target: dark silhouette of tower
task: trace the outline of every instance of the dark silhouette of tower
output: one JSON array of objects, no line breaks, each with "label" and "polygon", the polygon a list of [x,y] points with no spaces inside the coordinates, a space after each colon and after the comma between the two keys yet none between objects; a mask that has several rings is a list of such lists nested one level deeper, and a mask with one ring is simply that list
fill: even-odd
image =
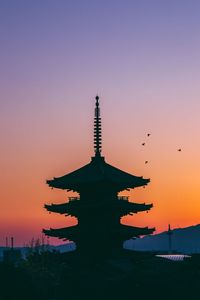
[{"label": "dark silhouette of tower", "polygon": [[6,247],[3,252],[3,261],[6,263],[17,265],[22,259],[22,255],[20,249],[18,249],[14,248],[14,237],[11,237],[10,240],[10,244],[11,248],[10,246],[9,248],[8,237],[6,237]]},{"label": "dark silhouette of tower", "polygon": [[129,174],[105,162],[104,158],[101,154],[102,147],[101,134],[101,121],[99,103],[99,97],[96,95],[96,103],[94,121],[94,149],[95,155],[91,158],[91,162],[81,168],[61,177],[46,181],[49,187],[78,192],[81,197],[70,197],[66,203],[60,204],[44,205],[48,211],[67,215],[74,216],[78,219],[78,225],[59,229],[42,230],[46,235],[56,237],[65,240],[70,240],[76,243],[77,250],[86,255],[109,255],[123,249],[123,241],[128,239],[150,234],[154,231],[154,228],[149,229],[148,227],[140,228],[120,224],[120,219],[124,216],[143,211],[147,211],[152,208],[152,204],[139,204],[128,201],[128,197],[118,196],[118,193],[124,190],[147,185],[151,179],[146,179]]},{"label": "dark silhouette of tower", "polygon": [[170,223],[168,226],[167,236],[168,234],[168,253],[171,254],[172,252],[172,237],[173,231],[171,229]]}]

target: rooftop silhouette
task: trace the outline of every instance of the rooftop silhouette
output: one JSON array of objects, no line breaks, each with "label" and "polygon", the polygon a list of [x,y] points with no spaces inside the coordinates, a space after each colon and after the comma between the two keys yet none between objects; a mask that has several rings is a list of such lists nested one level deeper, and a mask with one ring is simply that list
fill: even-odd
[{"label": "rooftop silhouette", "polygon": [[51,180],[47,180],[47,184],[51,187],[79,193],[79,197],[70,197],[66,203],[60,204],[44,205],[48,211],[77,217],[78,221],[78,225],[57,229],[42,230],[46,235],[59,238],[65,240],[70,240],[76,242],[77,251],[87,256],[109,256],[114,252],[123,250],[123,241],[132,238],[153,233],[154,229],[146,227],[142,228],[124,225],[120,224],[120,219],[124,216],[143,211],[147,211],[152,208],[152,204],[141,204],[130,202],[128,197],[117,195],[121,191],[138,187],[145,186],[151,181],[145,178],[129,174],[107,163],[102,155],[102,142],[101,121],[99,101],[99,97],[96,95],[96,100],[94,118],[94,155],[88,164],[76,170],[61,177],[55,178]]}]

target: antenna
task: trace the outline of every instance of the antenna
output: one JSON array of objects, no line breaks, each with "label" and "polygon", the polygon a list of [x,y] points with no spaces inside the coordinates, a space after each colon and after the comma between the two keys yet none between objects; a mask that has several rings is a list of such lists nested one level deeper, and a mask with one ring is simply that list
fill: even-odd
[{"label": "antenna", "polygon": [[173,231],[171,229],[170,223],[168,226],[167,236],[168,234],[168,253],[171,254],[172,252],[172,237]]},{"label": "antenna", "polygon": [[14,237],[11,237],[11,248],[13,251],[14,245]]},{"label": "antenna", "polygon": [[101,147],[102,149],[101,143],[102,145],[101,138],[101,119],[100,115],[99,100],[99,96],[97,95],[95,99],[96,99],[95,113],[94,118],[94,147],[95,157],[100,157],[101,155]]}]

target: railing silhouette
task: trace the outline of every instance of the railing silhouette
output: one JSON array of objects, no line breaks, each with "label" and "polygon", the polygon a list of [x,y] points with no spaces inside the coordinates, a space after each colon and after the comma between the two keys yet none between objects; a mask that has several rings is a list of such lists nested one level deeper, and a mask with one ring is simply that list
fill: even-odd
[{"label": "railing silhouette", "polygon": [[[118,200],[128,201],[129,197],[127,196],[118,196]],[[80,197],[68,197],[68,199],[71,203],[71,201],[75,201],[80,200]]]},{"label": "railing silhouette", "polygon": [[68,197],[68,199],[70,202],[73,201],[80,200],[80,197]]},{"label": "railing silhouette", "polygon": [[118,196],[118,200],[128,201],[129,197],[127,196]]}]

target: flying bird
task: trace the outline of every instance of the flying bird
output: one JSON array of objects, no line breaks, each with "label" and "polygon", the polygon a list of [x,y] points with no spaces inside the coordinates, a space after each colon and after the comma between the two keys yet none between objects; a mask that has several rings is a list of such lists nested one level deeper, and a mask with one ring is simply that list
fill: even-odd
[{"label": "flying bird", "polygon": [[147,162],[149,161],[145,161],[145,164],[149,163]]},{"label": "flying bird", "polygon": [[149,133],[147,134],[148,138],[151,134]]},{"label": "flying bird", "polygon": [[145,143],[142,143],[142,146],[145,146]]},{"label": "flying bird", "polygon": [[177,151],[181,152],[182,151],[180,147]]}]

